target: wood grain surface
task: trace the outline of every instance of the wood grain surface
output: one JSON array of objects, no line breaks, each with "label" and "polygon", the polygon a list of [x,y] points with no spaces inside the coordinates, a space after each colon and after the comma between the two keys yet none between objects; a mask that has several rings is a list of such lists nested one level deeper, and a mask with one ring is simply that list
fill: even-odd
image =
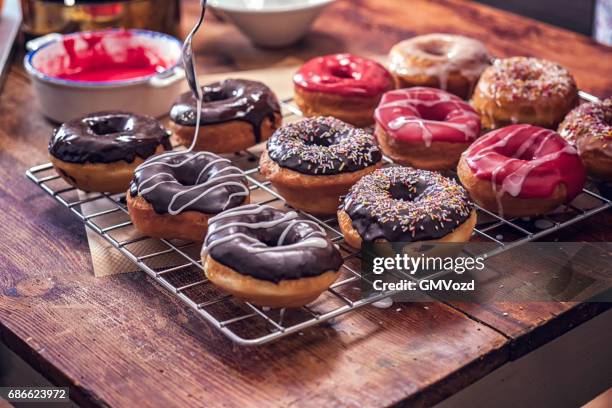
[{"label": "wood grain surface", "polygon": [[[56,384],[70,386],[74,400],[85,406],[329,406],[385,406],[396,404],[432,405],[486,375],[490,371],[546,342],[601,312],[607,305],[554,303],[526,305],[495,304],[485,307],[461,304],[403,304],[388,310],[369,308],[343,317],[329,325],[264,347],[244,349],[233,345],[141,273],[94,279],[83,226],[24,177],[26,168],[47,161],[46,147],[53,126],[39,116],[28,79],[17,57],[0,96],[0,230],[0,336],[5,343]],[[485,41],[495,55],[535,55],[558,61],[572,70],[581,88],[601,96],[612,94],[612,51],[588,38],[469,2],[445,0],[357,0],[339,1],[325,11],[311,33],[296,46],[281,50],[256,50],[235,28],[213,17],[195,43],[201,74],[296,64],[311,56],[341,51],[369,54],[384,54],[393,43],[416,34],[437,31],[467,34]],[[577,240],[609,240],[612,235],[612,218],[608,212],[583,223],[560,237]],[[197,1],[187,1],[184,8],[184,29],[194,22]]]}]

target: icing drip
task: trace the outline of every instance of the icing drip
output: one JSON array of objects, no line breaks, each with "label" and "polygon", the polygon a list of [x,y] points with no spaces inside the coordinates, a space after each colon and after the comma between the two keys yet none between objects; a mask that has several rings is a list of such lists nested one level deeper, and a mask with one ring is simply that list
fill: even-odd
[{"label": "icing drip", "polygon": [[170,117],[176,123],[182,126],[211,125],[237,120],[249,123],[252,127],[256,143],[261,142],[261,125],[267,117],[273,125],[275,121],[275,115],[280,115],[280,106],[273,92],[265,85],[260,82],[236,79],[227,79],[223,81],[212,83],[201,88],[203,97],[202,106],[198,108],[197,103],[197,98],[190,92],[180,95],[171,110]]},{"label": "icing drip", "polygon": [[390,51],[390,61],[389,66],[391,71],[401,76],[415,77],[424,76],[436,78],[440,88],[448,91],[448,79],[451,73],[458,73],[469,82],[471,88],[468,93],[469,96],[481,73],[490,63],[491,59],[485,46],[479,41],[464,36],[444,34],[428,34],[409,39],[396,44]]},{"label": "icing drip", "polygon": [[301,219],[295,211],[285,212],[266,205],[246,205],[222,212],[209,220],[209,231],[202,249],[202,257],[210,256],[217,261],[234,269],[240,273],[269,281],[278,282],[283,279],[297,279],[302,277],[317,276],[325,272],[339,269],[342,263],[342,259],[338,251],[320,226],[312,221]]},{"label": "icing drip", "polygon": [[[465,152],[467,164],[479,178],[489,180],[498,198],[498,204],[502,203],[500,198],[506,193],[513,197],[532,198],[545,198],[550,196],[559,184],[565,185],[569,202],[581,191],[585,177],[585,172],[576,150],[554,131],[530,125],[513,125],[489,133],[478,140]],[[504,212],[500,205],[500,213]]]},{"label": "icing drip", "polygon": [[243,172],[228,160],[209,152],[192,152],[197,143],[202,120],[202,107],[206,96],[199,84],[195,64],[195,59],[191,46],[191,40],[203,21],[207,1],[203,1],[200,19],[183,45],[183,59],[188,81],[193,93],[188,93],[182,96],[195,100],[195,123],[194,136],[190,147],[185,151],[168,152],[152,157],[137,167],[129,189],[132,197],[141,196],[152,205],[157,213],[175,215],[188,211],[196,211],[209,214],[219,213],[229,207],[234,207],[244,203],[250,192]]},{"label": "icing drip", "polygon": [[407,142],[422,141],[428,148],[435,141],[462,143],[468,142],[478,138],[480,131],[480,120],[478,114],[465,102],[453,95],[437,89],[421,87],[413,87],[413,88],[390,91],[385,94],[375,112],[376,122],[393,138]]},{"label": "icing drip", "polygon": [[155,156],[139,166],[136,170],[130,188],[130,193],[132,197],[140,195],[151,204],[157,213],[164,214],[176,215],[186,211],[197,211],[205,213],[218,213],[228,208],[242,204],[249,193],[244,174],[239,168],[232,166],[229,160],[208,152],[171,152]]},{"label": "icing drip", "polygon": [[122,160],[131,163],[138,157],[145,159],[153,155],[160,144],[166,150],[171,150],[169,139],[170,134],[157,120],[151,117],[116,111],[110,111],[91,114],[62,124],[54,133],[49,145],[50,154],[63,161],[71,163],[110,163]]}]

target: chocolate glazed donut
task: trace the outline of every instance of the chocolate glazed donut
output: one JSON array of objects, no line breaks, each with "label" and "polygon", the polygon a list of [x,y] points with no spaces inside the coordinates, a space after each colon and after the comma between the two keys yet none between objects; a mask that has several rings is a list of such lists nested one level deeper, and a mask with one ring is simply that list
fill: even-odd
[{"label": "chocolate glazed donut", "polygon": [[349,188],[363,176],[382,166],[382,153],[378,146],[374,137],[362,129],[357,128],[331,117],[315,117],[284,126],[275,133],[268,142],[267,151],[261,156],[260,171],[274,186],[292,207],[316,214],[332,214],[336,212],[340,197],[348,192]]},{"label": "chocolate glazed donut", "polygon": [[227,209],[248,203],[249,199],[249,192],[244,174],[240,169],[232,165],[229,160],[208,152],[188,152],[171,152],[151,158],[136,169],[127,196],[129,214],[136,228],[141,232],[149,236],[165,238],[178,238],[198,241],[202,241],[206,233],[209,218]]},{"label": "chocolate glazed donut", "polygon": [[315,299],[336,279],[343,260],[337,248],[326,236],[325,232],[314,222],[302,219],[293,211],[287,212],[267,206],[253,205],[245,205],[222,213],[209,220],[209,231],[202,250],[202,260],[207,278],[216,285],[240,298],[262,306],[283,307],[297,307],[309,303]]},{"label": "chocolate glazed donut", "polygon": [[70,184],[85,191],[97,191],[115,193],[126,191],[135,168],[150,156],[172,148],[169,142],[170,133],[155,119],[151,117],[116,111],[108,111],[91,114],[62,124],[54,133],[49,144],[49,152],[53,165],[61,176]]},{"label": "chocolate glazed donut", "polygon": [[[239,79],[227,79],[220,82],[216,82],[202,87],[204,97],[202,107],[200,121],[201,129],[199,138],[194,149],[220,153],[229,153],[245,149],[268,139],[273,132],[279,127],[282,121],[279,103],[274,93],[265,85],[259,82]],[[180,143],[186,146],[190,146],[192,142],[197,118],[197,102],[191,91],[181,95],[177,100],[171,110],[170,115],[172,122],[171,126]]]},{"label": "chocolate glazed donut", "polygon": [[378,170],[362,179],[352,187],[350,192],[345,198],[338,211],[339,224],[347,243],[353,247],[360,248],[363,241],[415,242],[426,241],[455,242],[468,242],[476,222],[476,213],[466,190],[456,182],[437,173],[405,167],[392,167]]}]

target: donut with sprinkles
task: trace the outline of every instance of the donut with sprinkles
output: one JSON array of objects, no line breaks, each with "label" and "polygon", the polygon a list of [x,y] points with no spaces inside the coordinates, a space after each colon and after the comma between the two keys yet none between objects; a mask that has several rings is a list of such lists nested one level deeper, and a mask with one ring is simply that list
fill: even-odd
[{"label": "donut with sprinkles", "polygon": [[548,128],[555,129],[565,116],[578,103],[578,92],[576,82],[568,70],[557,63],[541,59],[524,57],[514,57],[497,60],[484,71],[476,87],[471,103],[481,116],[483,127],[490,129],[494,129],[513,124],[530,124]]},{"label": "donut with sprinkles", "polygon": [[377,170],[363,178],[352,187],[340,206],[338,212],[339,224],[347,243],[353,247],[360,248],[363,242],[387,241],[392,242],[414,242],[429,241],[452,242],[468,242],[476,222],[476,215],[473,204],[466,190],[454,180],[443,176],[439,173],[405,167],[390,167]]},{"label": "donut with sprinkles", "polygon": [[382,153],[376,142],[374,136],[363,130],[331,117],[316,117],[283,126],[272,135],[267,144],[267,151],[261,156],[260,171],[286,199],[287,203],[295,208],[316,214],[333,214],[337,209],[340,197],[348,192],[349,188],[362,177],[382,166]]},{"label": "donut with sprinkles", "polygon": [[612,96],[600,102],[582,104],[567,115],[559,128],[560,135],[577,148],[579,154],[587,170],[593,177],[605,181],[612,181]]}]

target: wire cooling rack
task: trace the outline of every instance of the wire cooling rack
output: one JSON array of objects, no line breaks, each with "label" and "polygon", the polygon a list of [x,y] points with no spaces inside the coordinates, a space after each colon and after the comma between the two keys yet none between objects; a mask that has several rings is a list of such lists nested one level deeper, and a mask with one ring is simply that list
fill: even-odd
[{"label": "wire cooling rack", "polygon": [[[27,177],[57,201],[72,212],[89,228],[102,237],[164,288],[177,297],[214,327],[239,345],[261,345],[327,321],[348,312],[373,303],[393,294],[392,292],[377,293],[362,298],[361,286],[366,277],[361,276],[359,253],[345,244],[335,217],[321,218],[299,211],[303,216],[321,225],[331,240],[337,244],[345,260],[338,280],[313,303],[297,309],[279,310],[263,308],[240,300],[219,290],[205,278],[200,257],[200,243],[150,238],[139,234],[130,221],[125,202],[125,194],[84,193],[65,183],[49,163],[33,167],[26,172]],[[562,229],[612,207],[611,201],[597,193],[596,185],[589,185],[573,202],[548,215],[535,218],[522,218],[506,219],[477,206],[478,222],[472,240],[492,243],[492,249],[481,256],[489,257]],[[226,156],[245,171],[251,193],[251,202],[282,208],[286,206],[283,197],[276,192],[272,186],[259,175],[257,166],[261,147]],[[299,119],[303,116],[290,99],[282,101],[283,116],[287,123]],[[593,101],[598,99],[581,91],[582,100]]]}]

